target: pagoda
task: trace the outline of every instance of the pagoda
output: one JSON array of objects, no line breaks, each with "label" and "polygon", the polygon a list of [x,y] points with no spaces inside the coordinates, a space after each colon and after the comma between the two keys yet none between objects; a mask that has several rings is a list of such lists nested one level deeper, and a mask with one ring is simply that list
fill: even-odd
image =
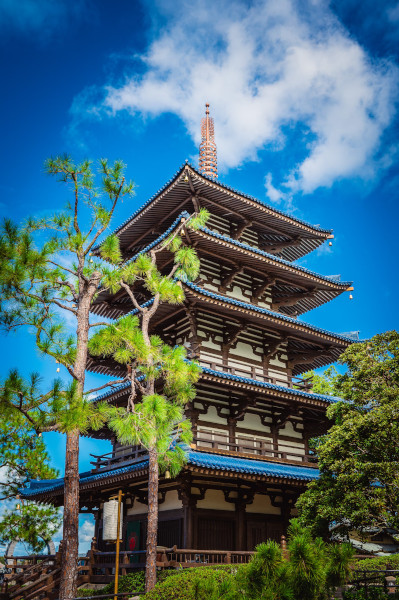
[{"label": "pagoda", "polygon": [[[238,551],[253,550],[258,543],[267,539],[279,540],[295,510],[296,499],[318,475],[317,465],[309,449],[309,439],[325,432],[329,425],[325,410],[336,398],[313,393],[308,382],[300,378],[304,372],[333,363],[354,340],[350,334],[333,333],[301,321],[301,315],[351,289],[351,282],[341,282],[337,277],[320,275],[294,262],[333,238],[331,231],[304,222],[218,181],[214,124],[207,104],[202,126],[199,169],[186,162],[164,186],[116,230],[125,261],[158,245],[188,216],[204,207],[211,213],[207,225],[196,231],[185,231],[186,242],[195,248],[201,261],[200,277],[194,282],[183,283],[185,302],[181,305],[162,304],[153,319],[152,330],[170,345],[185,345],[190,359],[198,361],[202,368],[196,398],[186,408],[186,416],[192,421],[193,442],[188,451],[187,463],[175,480],[163,475],[160,479],[158,544],[167,547]],[[96,537],[101,548],[104,503],[120,489],[124,492],[123,530],[125,548],[145,549],[147,509],[147,460],[145,451],[139,447],[122,447],[107,428],[91,436],[111,440],[114,449],[107,455],[95,457],[92,470],[80,475],[80,503],[83,510],[95,513]],[[116,320],[134,308],[122,289],[118,294],[101,293],[93,309],[96,314]],[[44,482],[33,482],[23,495],[27,498],[63,505],[63,479]],[[119,377],[119,367],[108,359],[92,358],[88,365],[89,371]],[[126,404],[129,392],[128,386],[123,385],[98,398],[119,405]],[[160,269],[166,269],[172,257],[166,249],[160,253]],[[149,300],[143,293],[138,302]]]}]

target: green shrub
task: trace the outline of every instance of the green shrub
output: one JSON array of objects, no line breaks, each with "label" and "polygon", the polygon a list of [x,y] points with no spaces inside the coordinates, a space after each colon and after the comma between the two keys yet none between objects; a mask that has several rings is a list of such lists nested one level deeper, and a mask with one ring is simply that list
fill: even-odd
[{"label": "green shrub", "polygon": [[399,554],[394,554],[386,556],[368,558],[366,559],[357,559],[354,564],[353,568],[361,570],[371,570],[375,569],[380,570],[399,570]]},{"label": "green shrub", "polygon": [[[153,590],[145,595],[145,600],[202,600],[203,598],[207,600],[213,600],[211,590],[219,590],[219,585],[230,579],[237,573],[237,567],[233,565],[224,565],[219,567],[200,567],[181,570],[164,572],[161,577],[162,580],[158,582]],[[223,600],[229,600],[228,596],[223,596]]]},{"label": "green shrub", "polygon": [[344,600],[399,600],[399,591],[394,594],[389,594],[385,592],[383,588],[373,587],[368,587],[367,593],[365,589],[353,590],[355,589],[347,590],[344,594]]}]

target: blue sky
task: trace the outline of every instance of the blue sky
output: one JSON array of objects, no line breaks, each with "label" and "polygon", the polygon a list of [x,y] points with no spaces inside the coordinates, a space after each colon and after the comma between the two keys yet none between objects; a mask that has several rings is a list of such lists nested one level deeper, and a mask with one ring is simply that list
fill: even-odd
[{"label": "blue sky", "polygon": [[[64,205],[67,191],[43,174],[43,161],[50,155],[67,152],[77,158],[121,158],[128,164],[128,174],[136,183],[136,196],[121,206],[113,224],[120,223],[171,177],[185,159],[196,162],[204,104],[208,100],[215,123],[220,180],[312,223],[334,229],[335,239],[332,248],[326,245],[301,260],[301,264],[324,274],[340,274],[344,280],[354,280],[353,301],[346,295],[304,316],[304,320],[337,332],[359,331],[362,338],[399,326],[395,302],[398,295],[396,252],[399,177],[397,96],[399,79],[398,61],[399,3],[345,0],[335,2],[278,0],[266,2],[212,0],[142,2],[127,0],[56,0],[0,0],[1,104],[2,122],[0,212],[17,220]],[[39,369],[45,378],[54,377],[54,365],[39,358],[27,331],[2,338],[2,375],[16,365],[25,373]],[[47,438],[56,465],[62,472],[64,439],[53,434]],[[82,440],[81,470],[89,468],[89,454],[105,447],[90,440]],[[90,539],[90,526],[86,523],[82,538]]]}]

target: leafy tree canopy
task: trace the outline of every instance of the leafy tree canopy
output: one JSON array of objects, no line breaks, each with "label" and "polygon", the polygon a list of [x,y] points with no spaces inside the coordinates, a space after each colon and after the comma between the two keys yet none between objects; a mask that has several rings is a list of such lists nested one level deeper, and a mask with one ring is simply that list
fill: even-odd
[{"label": "leafy tree canopy", "polygon": [[364,534],[370,526],[399,528],[399,335],[395,330],[375,336],[368,341],[351,345],[342,355],[339,361],[347,367],[346,373],[330,375],[326,385],[333,387],[334,395],[342,397],[342,401],[332,404],[327,413],[333,424],[327,434],[316,439],[312,443],[318,457],[320,469],[320,478],[309,485],[308,489],[300,498],[297,504],[302,521],[309,524],[315,530],[326,533],[328,525],[334,524],[335,528],[346,534],[353,528]]}]

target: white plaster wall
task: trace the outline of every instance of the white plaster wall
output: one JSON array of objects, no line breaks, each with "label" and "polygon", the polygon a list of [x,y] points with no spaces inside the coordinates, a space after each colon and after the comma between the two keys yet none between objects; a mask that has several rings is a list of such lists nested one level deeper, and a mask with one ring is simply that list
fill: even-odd
[{"label": "white plaster wall", "polygon": [[182,501],[178,499],[178,494],[177,490],[172,490],[166,493],[165,501],[161,504],[159,504],[159,512],[170,510],[178,509],[182,508]]},{"label": "white plaster wall", "polygon": [[248,429],[252,430],[266,433],[270,432],[270,428],[266,426],[262,425],[259,415],[254,414],[247,412],[243,420],[238,422],[238,428]]},{"label": "white plaster wall", "polygon": [[127,516],[136,515],[143,515],[147,514],[148,510],[148,506],[139,502],[135,499],[133,507],[130,507],[127,511]]},{"label": "white plaster wall", "polygon": [[215,490],[207,489],[204,500],[199,500],[197,503],[197,508],[205,509],[222,510],[234,512],[235,511],[235,507],[234,503],[226,502],[222,490]]},{"label": "white plaster wall", "polygon": [[251,513],[255,513],[275,515],[281,515],[281,508],[272,506],[271,501],[269,496],[259,494],[255,494],[253,503],[246,506],[246,512],[250,514]]},{"label": "white plaster wall", "polygon": [[202,341],[201,346],[201,347],[205,347],[210,348],[221,351],[221,344],[214,343],[211,339],[207,340]]},{"label": "white plaster wall", "polygon": [[204,415],[200,415],[200,421],[203,420],[211,422],[211,423],[220,424],[226,425],[226,418],[222,418],[217,415],[216,407],[214,406],[210,406],[208,412]]},{"label": "white plaster wall", "polygon": [[255,355],[252,349],[251,345],[239,341],[234,349],[230,353],[231,356],[237,359],[241,358],[243,359],[248,358],[259,361],[259,356]]},{"label": "white plaster wall", "polygon": [[300,431],[295,431],[293,425],[291,421],[287,421],[284,427],[280,429],[280,434],[281,434],[301,439],[303,438],[303,433]]}]

